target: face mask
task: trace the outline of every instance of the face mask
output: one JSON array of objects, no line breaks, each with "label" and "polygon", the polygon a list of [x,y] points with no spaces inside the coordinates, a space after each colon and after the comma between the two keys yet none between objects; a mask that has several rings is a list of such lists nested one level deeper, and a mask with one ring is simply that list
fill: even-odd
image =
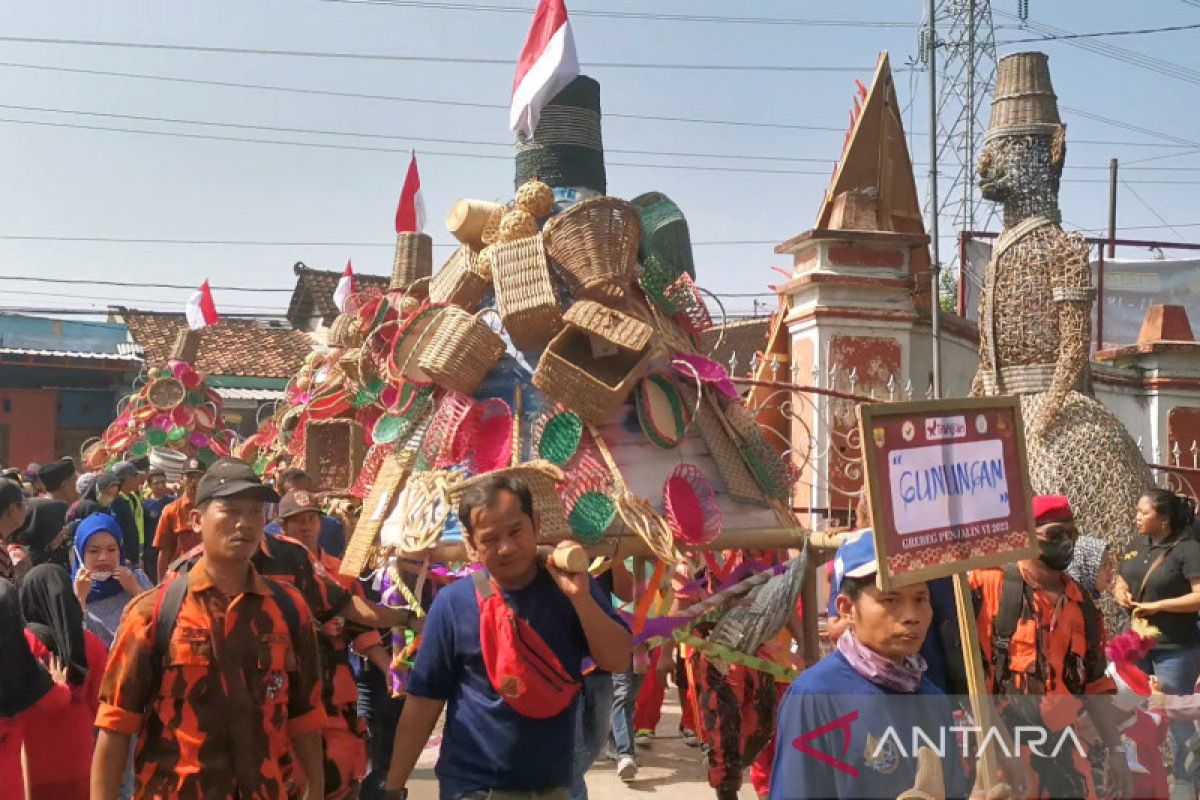
[{"label": "face mask", "polygon": [[110,572],[94,572],[89,575],[94,582],[102,582],[108,580],[113,577],[114,573]]},{"label": "face mask", "polygon": [[1063,538],[1048,542],[1039,540],[1040,560],[1053,570],[1061,571],[1066,569],[1072,561],[1075,547],[1073,540]]}]

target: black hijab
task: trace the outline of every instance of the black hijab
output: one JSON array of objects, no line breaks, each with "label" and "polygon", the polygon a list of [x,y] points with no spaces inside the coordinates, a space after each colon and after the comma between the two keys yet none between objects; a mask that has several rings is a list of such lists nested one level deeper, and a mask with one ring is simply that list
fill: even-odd
[{"label": "black hijab", "polygon": [[41,564],[32,568],[22,580],[19,589],[20,602],[27,626],[49,650],[60,658],[68,670],[68,681],[75,685],[81,684],[89,672],[85,648],[83,616],[81,607],[73,591],[68,574],[64,568],[51,564]]},{"label": "black hijab", "polygon": [[28,513],[24,527],[15,534],[14,540],[29,547],[30,554],[35,564],[51,561],[58,563],[55,557],[62,547],[52,548],[52,544],[62,531],[65,525],[69,507],[67,503],[51,498],[35,498],[28,502]]},{"label": "black hijab", "polygon": [[0,579],[0,717],[10,717],[32,706],[51,690],[53,684],[48,672],[40,665],[30,650],[24,634],[25,622],[23,617],[17,588],[9,581]]}]

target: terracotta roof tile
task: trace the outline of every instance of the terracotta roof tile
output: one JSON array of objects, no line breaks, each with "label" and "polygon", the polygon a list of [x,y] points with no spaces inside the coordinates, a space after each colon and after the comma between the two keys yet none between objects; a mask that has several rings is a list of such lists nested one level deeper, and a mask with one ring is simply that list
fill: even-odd
[{"label": "terracotta roof tile", "polygon": [[[297,283],[289,304],[287,316],[293,325],[300,326],[315,313],[328,325],[339,314],[333,300],[333,294],[343,272],[311,269],[299,261],[294,267]],[[355,277],[358,288],[376,287],[386,290],[391,277],[366,274],[356,272]]]},{"label": "terracotta roof tile", "polygon": [[731,322],[724,326],[715,327],[703,333],[701,337],[701,345],[705,353],[714,347],[721,336],[722,327],[724,331],[724,338],[710,357],[729,370],[731,358],[736,355],[736,375],[743,376],[749,374],[751,362],[755,354],[766,348],[770,317],[762,317]]},{"label": "terracotta roof tile", "polygon": [[[281,378],[291,377],[297,372],[312,348],[312,341],[307,334],[291,327],[275,328],[256,320],[227,318],[201,331],[196,369],[205,374]],[[186,324],[183,314],[158,313],[124,310],[121,314],[133,339],[144,348],[146,364],[153,366],[165,364],[177,334]]]}]

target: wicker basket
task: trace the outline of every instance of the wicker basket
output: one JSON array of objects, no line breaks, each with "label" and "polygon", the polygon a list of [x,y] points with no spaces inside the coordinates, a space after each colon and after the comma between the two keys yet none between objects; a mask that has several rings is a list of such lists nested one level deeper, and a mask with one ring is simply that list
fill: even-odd
[{"label": "wicker basket", "polygon": [[[724,484],[726,493],[737,501],[763,506],[767,504],[763,491],[743,459],[738,447],[739,443],[733,439],[722,424],[717,411],[710,402],[701,397],[695,419],[695,423]],[[690,387],[681,387],[681,392],[690,407],[697,407],[695,389]]]},{"label": "wicker basket", "polygon": [[337,316],[329,330],[327,340],[330,347],[343,348],[357,348],[361,346],[365,337],[358,319],[353,315],[342,313]]},{"label": "wicker basket", "polygon": [[565,274],[571,286],[581,297],[602,296],[610,286],[624,287],[630,282],[642,230],[638,210],[627,202],[613,197],[597,197],[580,202],[565,212],[551,219],[544,228],[547,253]]},{"label": "wicker basket", "polygon": [[310,420],[304,427],[304,458],[307,471],[311,474],[317,491],[348,494],[354,485],[364,457],[364,438],[362,428],[357,422],[347,419],[330,419],[326,420]]},{"label": "wicker basket", "polygon": [[398,234],[392,275],[389,287],[390,291],[402,290],[420,279],[429,277],[432,273],[432,238],[422,233],[405,232]]},{"label": "wicker basket", "polygon": [[196,363],[200,342],[200,330],[181,329],[177,334],[172,346],[169,356],[169,360],[176,360],[192,364]]},{"label": "wicker basket", "polygon": [[160,377],[151,382],[146,389],[146,397],[154,408],[160,410],[170,410],[177,406],[185,400],[187,393],[186,389],[181,381],[172,377]]},{"label": "wicker basket", "polygon": [[505,351],[503,340],[482,318],[483,311],[475,315],[454,306],[447,306],[441,312],[434,331],[430,335],[418,357],[418,368],[442,387],[467,395],[473,394]]},{"label": "wicker basket", "polygon": [[557,335],[544,352],[533,375],[533,383],[549,397],[593,423],[603,423],[627,397],[645,371],[651,356],[650,340],[652,327],[630,316],[589,301],[582,301],[571,308],[565,316],[566,328]]},{"label": "wicker basket", "polygon": [[498,203],[474,199],[460,199],[452,205],[445,218],[446,228],[458,241],[475,249],[481,249],[485,244],[483,233],[486,226],[493,214],[502,213],[503,206]]},{"label": "wicker basket", "polygon": [[386,364],[386,376],[396,384],[408,383],[418,385],[426,385],[432,382],[431,377],[420,367],[418,355],[434,337],[443,307],[426,305],[400,323],[391,345]]},{"label": "wicker basket", "polygon": [[429,299],[435,303],[444,303],[456,305],[468,311],[473,311],[478,308],[491,286],[490,278],[478,269],[478,254],[465,244],[458,248],[441,269],[432,277],[429,288]]},{"label": "wicker basket", "polygon": [[694,258],[687,221],[678,206],[667,196],[659,192],[650,192],[634,198],[630,203],[639,210],[642,229],[639,257],[643,264],[652,259],[670,267],[676,274],[685,272],[695,278]]},{"label": "wicker basket", "polygon": [[542,234],[494,246],[492,269],[498,307],[506,330],[516,347],[523,350],[534,349],[546,345],[563,326],[562,316],[550,277]]}]

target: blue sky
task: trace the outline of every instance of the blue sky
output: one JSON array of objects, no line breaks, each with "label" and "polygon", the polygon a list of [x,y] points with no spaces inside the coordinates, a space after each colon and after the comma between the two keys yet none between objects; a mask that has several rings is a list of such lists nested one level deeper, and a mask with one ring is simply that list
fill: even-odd
[{"label": "blue sky", "polygon": [[[196,284],[206,276],[216,285],[291,289],[293,262],[337,270],[351,257],[360,272],[387,273],[392,259],[392,220],[410,146],[417,150],[434,243],[450,244],[441,219],[454,198],[508,198],[513,188],[506,110],[293,93],[0,66],[0,119],[332,145],[316,148],[0,122],[0,275]],[[626,197],[657,189],[673,197],[687,213],[695,242],[753,242],[749,244],[697,244],[699,283],[718,293],[764,292],[785,262],[771,246],[810,227],[840,148],[856,77],[868,81],[878,51],[889,50],[917,161],[925,162],[925,75],[899,69],[916,53],[920,0],[833,3],[711,0],[577,0],[570,9],[896,23],[890,26],[711,23],[576,15],[573,24],[583,70],[601,81],[605,113],[722,119],[826,128],[813,130],[606,118],[609,194]],[[7,3],[3,36],[365,54],[516,59],[530,15],[489,11],[481,7],[534,8],[534,0],[431,0],[418,6],[312,0],[186,3]],[[484,104],[507,104],[512,79],[511,64],[440,63],[178,51],[0,41],[0,62]],[[1175,241],[1200,235],[1200,149],[1063,111],[1070,148],[1062,201],[1065,219],[1075,227],[1102,228],[1106,219],[1108,158],[1128,164],[1119,198],[1121,234]],[[1200,139],[1200,77],[1157,74],[1059,42],[1000,46],[999,53],[1044,48],[1062,105],[1189,142]],[[1091,0],[1033,0],[1030,21],[1080,33],[1200,23],[1200,2],[1155,0],[1138,4]],[[86,308],[116,302],[158,309],[180,309],[189,291],[2,282],[2,307]],[[1200,71],[1200,30],[1093,39]],[[21,240],[13,236],[95,237],[345,244],[184,245]],[[217,305],[228,312],[283,311],[288,294],[217,291]],[[602,62],[837,67],[840,71],[692,70],[589,66]],[[1016,0],[995,0],[998,42],[1038,35],[1015,27]],[[360,134],[339,136],[116,118],[99,113]],[[765,160],[638,155],[616,149],[769,157]],[[753,312],[752,298],[728,298],[730,312]],[[655,164],[733,168],[760,172],[668,169]],[[493,142],[497,145],[435,144],[438,138]],[[924,197],[924,166],[918,166],[918,189]],[[492,158],[435,155],[464,152]]]}]

